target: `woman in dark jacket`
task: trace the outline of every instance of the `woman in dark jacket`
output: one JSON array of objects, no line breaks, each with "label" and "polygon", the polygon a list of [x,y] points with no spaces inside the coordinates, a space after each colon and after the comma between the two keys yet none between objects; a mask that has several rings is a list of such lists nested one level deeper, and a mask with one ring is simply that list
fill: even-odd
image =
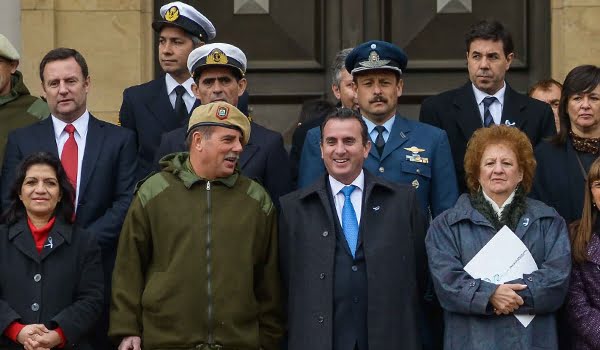
[{"label": "woman in dark jacket", "polygon": [[[444,311],[445,328],[444,335],[444,350],[505,350],[558,349],[555,313],[562,303],[567,292],[570,272],[570,253],[567,229],[564,221],[555,210],[540,202],[525,197],[531,186],[536,164],[531,145],[526,135],[515,128],[503,125],[478,129],[468,143],[465,161],[466,180],[470,193],[461,195],[454,207],[441,214],[433,220],[426,236],[426,246],[433,283],[440,303]],[[498,274],[498,282],[472,276],[463,269],[495,235],[504,226],[508,227],[527,248],[539,269],[530,273],[520,273],[513,279],[506,281],[500,277],[506,272],[490,271]],[[515,316],[536,315],[526,328]]]},{"label": "woman in dark jacket", "polygon": [[564,82],[559,108],[560,132],[552,139],[541,143],[536,147],[535,154],[538,165],[532,189],[531,197],[539,200],[550,206],[555,208],[568,224],[580,218],[582,210],[586,174],[592,163],[600,154],[600,67],[592,65],[583,65],[574,68],[568,74]]},{"label": "woman in dark jacket", "polygon": [[587,174],[588,178],[586,185],[582,216],[581,220],[574,222],[570,227],[573,263],[572,276],[566,306],[570,325],[573,332],[572,337],[572,349],[579,350],[587,350],[600,349],[600,232],[600,217],[598,213],[600,206],[600,159],[596,159]]},{"label": "woman in dark jacket", "polygon": [[58,159],[49,153],[36,153],[26,158],[19,167],[16,179],[11,191],[11,204],[2,217],[0,228],[0,329],[3,335],[0,344],[1,349],[47,349],[56,347],[89,349],[86,338],[101,314],[103,299],[103,278],[100,252],[93,235],[75,228],[71,224],[74,213],[73,201],[75,193]]}]

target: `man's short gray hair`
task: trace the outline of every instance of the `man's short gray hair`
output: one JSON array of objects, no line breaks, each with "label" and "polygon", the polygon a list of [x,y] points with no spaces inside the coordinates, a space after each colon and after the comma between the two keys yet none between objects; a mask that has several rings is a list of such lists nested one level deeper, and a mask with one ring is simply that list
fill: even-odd
[{"label": "man's short gray hair", "polygon": [[193,139],[193,135],[195,132],[199,132],[202,136],[203,139],[209,139],[213,133],[214,127],[209,125],[199,125],[189,130],[186,139],[186,147],[189,152]]},{"label": "man's short gray hair", "polygon": [[345,60],[348,55],[354,48],[347,48],[338,52],[335,57],[331,69],[331,84],[339,87],[341,78],[341,70],[345,68]]}]

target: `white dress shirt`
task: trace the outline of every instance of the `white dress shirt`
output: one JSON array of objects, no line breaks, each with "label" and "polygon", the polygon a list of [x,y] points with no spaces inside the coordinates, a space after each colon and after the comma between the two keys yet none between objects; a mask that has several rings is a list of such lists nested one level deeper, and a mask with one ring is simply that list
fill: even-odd
[{"label": "white dress shirt", "polygon": [[[75,208],[77,206],[79,195],[79,189],[81,177],[81,173],[87,135],[90,116],[88,110],[86,110],[81,117],[75,120],[72,124],[75,128],[74,137],[77,144],[78,152],[77,186],[76,191]],[[62,151],[65,144],[69,137],[69,134],[64,130],[67,123],[57,118],[53,115],[51,115],[59,157],[62,157]]]},{"label": "white dress shirt", "polygon": [[490,95],[476,88],[473,83],[472,86],[475,97],[480,113],[481,119],[483,125],[484,119],[484,106],[483,101],[485,97],[491,96],[496,97],[496,100],[490,105],[489,109],[494,121],[495,125],[500,125],[502,117],[502,112],[504,104],[504,97],[506,89],[506,85],[505,81],[503,87],[499,90],[493,95]]},{"label": "white dress shirt", "polygon": [[[360,224],[362,204],[362,195],[364,188],[364,173],[362,169],[360,173],[357,177],[351,184],[357,186],[350,195],[350,199],[356,214],[358,224]],[[342,225],[342,210],[344,205],[345,199],[345,195],[341,191],[346,185],[340,182],[334,178],[330,175],[328,177],[331,190],[334,197],[334,201],[338,219],[341,227]]]},{"label": "white dress shirt", "polygon": [[188,113],[190,112],[196,100],[196,98],[193,93],[191,87],[194,82],[191,77],[187,80],[181,84],[180,84],[172,77],[168,74],[165,74],[166,87],[171,104],[175,109],[176,95],[175,88],[180,85],[181,85],[185,88],[187,93],[184,94],[183,97]]}]

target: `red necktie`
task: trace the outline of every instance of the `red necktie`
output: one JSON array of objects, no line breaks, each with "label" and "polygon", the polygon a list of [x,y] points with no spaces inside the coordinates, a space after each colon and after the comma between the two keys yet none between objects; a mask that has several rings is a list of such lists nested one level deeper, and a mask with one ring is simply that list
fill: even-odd
[{"label": "red necktie", "polygon": [[69,179],[75,190],[77,190],[78,157],[78,147],[76,141],[74,137],[75,127],[71,124],[67,124],[64,129],[69,135],[69,136],[65,144],[64,144],[61,156],[61,162],[66,173]]}]

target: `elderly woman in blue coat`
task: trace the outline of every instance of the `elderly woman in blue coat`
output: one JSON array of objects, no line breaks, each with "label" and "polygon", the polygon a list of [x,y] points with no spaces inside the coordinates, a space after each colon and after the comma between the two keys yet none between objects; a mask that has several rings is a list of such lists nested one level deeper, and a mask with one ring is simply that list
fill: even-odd
[{"label": "elderly woman in blue coat", "polygon": [[[425,239],[433,282],[439,300],[444,310],[445,329],[444,336],[444,349],[476,350],[493,349],[558,349],[555,315],[567,293],[571,263],[569,239],[566,224],[555,210],[538,201],[527,198],[527,193],[531,188],[536,165],[531,144],[525,134],[515,128],[502,125],[479,129],[475,132],[468,145],[465,157],[466,182],[470,193],[461,196],[454,207],[439,215],[432,223]],[[486,245],[503,226],[509,227],[530,251],[539,269],[513,281],[498,285],[471,276],[464,269],[465,265]],[[535,315],[533,321],[525,328],[513,314]]]},{"label": "elderly woman in blue coat", "polygon": [[12,203],[2,216],[0,230],[0,348],[33,350],[59,348],[88,350],[92,348],[86,338],[94,327],[102,311],[104,287],[100,251],[93,235],[72,226],[75,193],[57,157],[48,153],[36,153],[24,159],[18,170],[10,195]]}]

